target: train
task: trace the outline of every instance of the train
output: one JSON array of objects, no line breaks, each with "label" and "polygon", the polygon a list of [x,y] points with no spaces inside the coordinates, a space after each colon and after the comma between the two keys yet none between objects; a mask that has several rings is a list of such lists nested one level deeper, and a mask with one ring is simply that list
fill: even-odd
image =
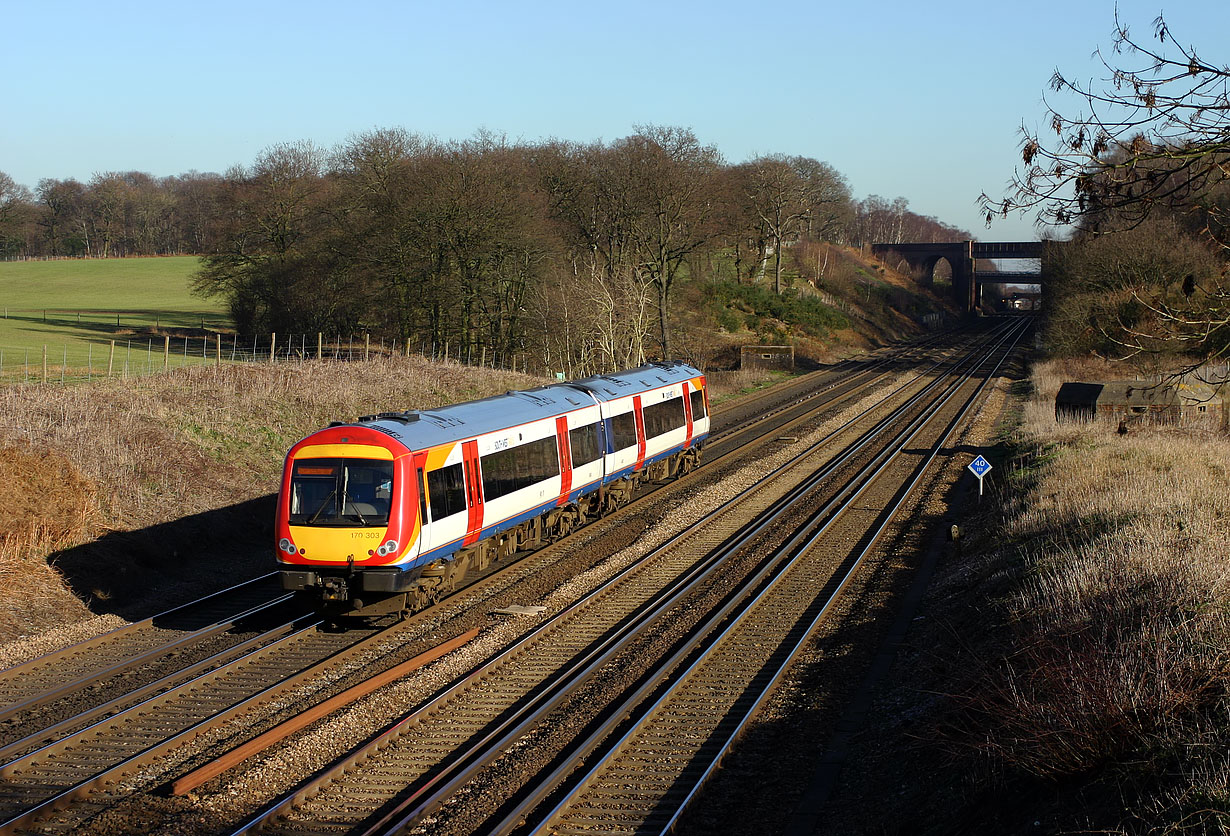
[{"label": "train", "polygon": [[327,426],[296,443],[287,453],[278,497],[275,523],[276,555],[282,588],[311,598],[328,613],[404,614],[424,607],[456,588],[465,575],[487,570],[492,563],[552,541],[630,501],[639,483],[669,479],[696,468],[710,428],[708,393],[703,372],[683,362],[656,362],[640,367],[432,409],[385,412]]}]

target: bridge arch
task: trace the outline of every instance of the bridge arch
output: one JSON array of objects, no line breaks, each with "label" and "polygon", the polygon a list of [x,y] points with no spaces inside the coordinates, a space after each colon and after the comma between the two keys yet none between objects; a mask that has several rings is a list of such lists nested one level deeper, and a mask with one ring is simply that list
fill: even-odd
[{"label": "bridge arch", "polygon": [[920,268],[910,265],[914,270],[920,270],[920,280],[924,285],[933,287],[939,284],[950,286],[958,272],[958,267],[951,262],[948,255],[936,255],[922,262]]}]

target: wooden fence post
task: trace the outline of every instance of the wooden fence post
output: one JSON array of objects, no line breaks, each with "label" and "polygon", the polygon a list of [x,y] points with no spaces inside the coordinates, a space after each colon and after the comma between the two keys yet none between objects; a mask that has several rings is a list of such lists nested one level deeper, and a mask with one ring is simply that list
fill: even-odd
[{"label": "wooden fence post", "polygon": [[222,334],[220,333],[216,335],[217,340],[216,353],[216,367],[220,369],[222,352]]},{"label": "wooden fence post", "polygon": [[323,336],[322,332],[318,332],[317,360],[323,360]]},{"label": "wooden fence post", "polygon": [[274,331],[271,335],[270,363],[275,362],[276,334]]},{"label": "wooden fence post", "polygon": [[115,341],[111,339],[110,345],[107,374],[108,378],[112,376],[113,370],[115,350]]},{"label": "wooden fence post", "polygon": [[43,363],[43,373],[42,377],[44,385],[48,380],[48,349],[46,344],[44,344],[42,357]]},{"label": "wooden fence post", "polygon": [[364,360],[368,361],[370,357],[370,333],[365,334],[365,349]]},{"label": "wooden fence post", "polygon": [[167,334],[164,338],[164,371],[169,370],[169,346],[170,338]]}]

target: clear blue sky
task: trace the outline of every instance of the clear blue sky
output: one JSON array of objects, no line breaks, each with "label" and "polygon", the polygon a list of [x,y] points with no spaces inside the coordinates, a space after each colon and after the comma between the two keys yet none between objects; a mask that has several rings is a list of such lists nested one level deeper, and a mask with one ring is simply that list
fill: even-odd
[{"label": "clear blue sky", "polygon": [[[1054,69],[1084,80],[1106,75],[1090,54],[1111,44],[1115,0],[1037,0],[1026,2],[815,0],[783,3],[709,2],[393,2],[386,0],[178,3],[7,0],[0,74],[6,80],[0,112],[0,170],[33,189],[40,178],[89,178],[97,172],[137,170],[160,176],[250,164],[262,149],[276,143],[309,139],[326,149],[372,128],[401,127],[443,140],[464,139],[484,128],[518,139],[612,140],[630,134],[638,124],[684,125],[734,163],[765,152],[806,155],[828,162],[847,176],[855,196],[907,197],[911,209],[969,229],[984,240],[1034,238],[1032,224],[1012,219],[985,230],[975,204],[980,191],[1000,196],[1019,158],[1020,124],[1044,124],[1042,98]],[[1162,0],[1118,0],[1120,15],[1140,36],[1151,37],[1153,19],[1163,10],[1173,33],[1215,63],[1227,63],[1230,5],[1226,0],[1189,0],[1167,7]]]}]

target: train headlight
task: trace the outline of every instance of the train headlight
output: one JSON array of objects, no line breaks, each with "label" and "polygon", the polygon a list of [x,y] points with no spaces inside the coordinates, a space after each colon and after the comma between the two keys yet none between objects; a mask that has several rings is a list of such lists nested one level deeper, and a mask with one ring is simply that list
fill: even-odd
[{"label": "train headlight", "polygon": [[396,540],[391,540],[381,545],[377,550],[377,553],[382,557],[397,552],[398,544]]},{"label": "train headlight", "polygon": [[289,555],[292,555],[296,553],[296,548],[289,538],[284,537],[279,541],[278,546],[279,550]]}]

